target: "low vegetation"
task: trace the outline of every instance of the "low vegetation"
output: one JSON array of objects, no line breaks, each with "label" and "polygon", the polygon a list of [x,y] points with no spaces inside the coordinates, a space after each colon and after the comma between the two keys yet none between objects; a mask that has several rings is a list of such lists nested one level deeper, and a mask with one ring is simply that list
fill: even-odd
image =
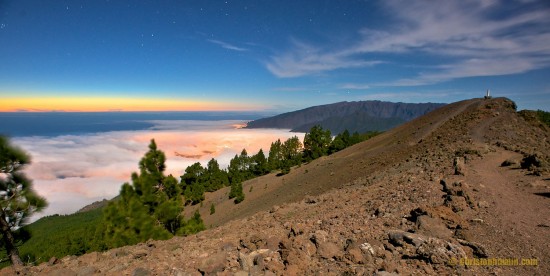
[{"label": "low vegetation", "polygon": [[550,126],[550,112],[547,112],[542,110],[538,110],[537,109],[536,114],[539,120],[548,126]]}]

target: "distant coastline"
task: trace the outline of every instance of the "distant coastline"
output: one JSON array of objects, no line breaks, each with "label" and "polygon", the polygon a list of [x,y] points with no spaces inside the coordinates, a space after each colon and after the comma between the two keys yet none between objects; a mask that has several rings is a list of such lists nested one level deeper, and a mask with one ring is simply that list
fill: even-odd
[{"label": "distant coastline", "polygon": [[81,135],[86,134],[113,131],[126,131],[145,130],[153,128],[156,121],[173,121],[182,120],[205,121],[240,120],[246,122],[270,115],[266,113],[258,112],[225,111],[183,112],[129,112],[112,111],[108,112],[0,112],[0,135],[6,135],[12,137],[37,136]]}]

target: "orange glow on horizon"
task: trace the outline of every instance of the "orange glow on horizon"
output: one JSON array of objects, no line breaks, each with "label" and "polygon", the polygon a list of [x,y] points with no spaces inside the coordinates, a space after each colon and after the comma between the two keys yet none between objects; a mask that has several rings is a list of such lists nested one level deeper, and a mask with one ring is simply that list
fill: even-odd
[{"label": "orange glow on horizon", "polygon": [[120,111],[237,111],[254,110],[257,106],[242,104],[207,101],[196,100],[166,99],[130,98],[87,97],[40,98],[0,98],[0,112],[48,112],[52,111],[69,112],[97,112]]}]

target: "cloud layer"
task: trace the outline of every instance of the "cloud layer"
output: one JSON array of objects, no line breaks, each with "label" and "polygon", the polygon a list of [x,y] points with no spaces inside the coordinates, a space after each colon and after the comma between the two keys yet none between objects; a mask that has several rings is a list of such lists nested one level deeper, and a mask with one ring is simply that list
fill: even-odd
[{"label": "cloud layer", "polygon": [[[390,16],[391,25],[383,30],[365,28],[357,32],[353,40],[336,44],[348,46],[336,48],[328,48],[293,40],[291,50],[273,55],[266,65],[267,69],[275,75],[282,78],[312,75],[332,70],[372,66],[389,63],[393,66],[422,66],[426,68],[417,75],[382,85],[387,86],[409,86],[431,84],[464,77],[505,75],[521,73],[550,66],[550,6],[542,1],[455,0],[457,1],[407,1],[389,0],[381,2],[382,10]],[[426,57],[421,64],[410,61],[405,65],[400,59],[404,57],[411,57],[415,55],[422,55]]]},{"label": "cloud layer", "polygon": [[167,157],[167,174],[172,174],[178,178],[189,164],[200,162],[204,165],[212,158],[216,158],[222,167],[227,166],[231,158],[245,147],[249,154],[254,154],[261,148],[267,152],[271,143],[277,139],[286,139],[297,134],[285,130],[263,129],[240,129],[235,127],[240,121],[154,121],[155,126],[153,130],[108,132],[86,135],[71,135],[51,137],[21,137],[14,139],[14,143],[20,146],[32,156],[32,163],[25,171],[34,182],[34,186],[38,193],[46,197],[50,206],[43,212],[33,217],[33,220],[46,215],[72,213],[84,206],[95,201],[112,198],[118,194],[121,185],[125,182],[129,182],[131,173],[138,170],[138,162],[147,150],[148,143],[154,138],[160,149],[164,151]]}]

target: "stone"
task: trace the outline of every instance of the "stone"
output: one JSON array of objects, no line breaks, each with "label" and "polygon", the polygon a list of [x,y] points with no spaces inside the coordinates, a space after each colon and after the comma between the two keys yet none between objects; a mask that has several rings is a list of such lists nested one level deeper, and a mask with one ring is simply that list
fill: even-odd
[{"label": "stone", "polygon": [[199,265],[198,268],[199,271],[207,275],[213,275],[217,273],[218,272],[222,272],[225,267],[226,260],[227,256],[225,252],[221,252],[214,254],[207,257],[202,260]]},{"label": "stone", "polygon": [[318,200],[314,197],[310,196],[306,196],[304,200],[304,203],[309,204],[314,204],[318,202]]},{"label": "stone", "polygon": [[134,253],[133,256],[134,259],[140,259],[145,257],[149,254],[145,251],[141,251]]},{"label": "stone", "polygon": [[237,248],[234,243],[230,242],[226,242],[222,244],[221,249],[224,251],[228,252],[236,249]]},{"label": "stone", "polygon": [[95,275],[98,273],[98,269],[96,267],[90,266],[80,267],[77,271],[76,270],[77,276],[88,276]]},{"label": "stone", "polygon": [[480,244],[461,239],[458,239],[458,242],[463,245],[472,248],[473,252],[474,255],[479,258],[486,258],[489,256],[485,248]]},{"label": "stone", "polygon": [[92,253],[85,254],[79,257],[79,262],[87,264],[95,264],[100,258],[100,254],[97,252],[90,252]]},{"label": "stone", "polygon": [[440,219],[433,218],[426,215],[422,215],[417,218],[416,224],[419,232],[426,235],[444,239],[450,238],[453,234]]},{"label": "stone", "polygon": [[48,262],[49,265],[54,265],[60,263],[59,259],[58,259],[55,257],[51,257],[49,261]]},{"label": "stone", "polygon": [[76,272],[70,269],[66,268],[62,268],[58,269],[49,272],[44,275],[51,276],[75,276],[77,275]]},{"label": "stone", "polygon": [[134,276],[147,276],[151,275],[151,273],[148,269],[140,267],[134,269],[131,275]]},{"label": "stone", "polygon": [[309,239],[303,236],[298,236],[294,241],[294,245],[295,247],[300,249],[304,252],[309,256],[314,256],[317,252],[317,248],[313,242]]},{"label": "stone", "polygon": [[326,231],[322,230],[318,230],[314,232],[314,233],[311,237],[312,241],[316,244],[327,241],[328,239],[328,234]]},{"label": "stone", "polygon": [[322,258],[327,259],[334,259],[338,260],[342,259],[343,255],[343,253],[339,247],[335,243],[331,242],[322,242],[318,244],[317,248],[317,252]]},{"label": "stone", "polygon": [[281,239],[275,236],[271,236],[266,239],[266,248],[271,250],[273,251],[277,251],[279,248],[279,246],[282,241]]},{"label": "stone", "polygon": [[364,262],[364,257],[362,253],[361,249],[355,248],[349,249],[347,255],[349,260],[356,264],[363,264]]},{"label": "stone", "polygon": [[399,274],[395,273],[393,273],[385,271],[378,271],[374,273],[374,276],[399,276]]},{"label": "stone", "polygon": [[486,201],[478,201],[478,203],[477,204],[479,208],[489,208],[490,206],[488,202]]},{"label": "stone", "polygon": [[417,234],[411,233],[406,232],[398,230],[394,230],[396,231],[389,231],[388,236],[389,240],[392,244],[402,246],[406,243],[411,244],[415,246],[418,246],[426,241],[426,237]]},{"label": "stone", "polygon": [[453,164],[455,172],[453,173],[456,175],[465,175],[465,168],[464,159],[460,157],[455,157]]},{"label": "stone", "polygon": [[464,197],[460,196],[448,195],[445,200],[444,204],[449,207],[455,212],[460,212],[468,209],[469,205]]},{"label": "stone", "polygon": [[254,266],[261,264],[263,267],[263,259],[269,255],[272,251],[268,249],[259,249],[254,251],[249,254],[246,254],[241,252],[240,251],[238,260],[242,270],[247,271],[251,270]]},{"label": "stone", "polygon": [[360,245],[360,247],[361,251],[365,253],[365,254],[369,254],[374,256],[375,255],[375,251],[373,247],[368,243],[364,243]]},{"label": "stone", "polygon": [[424,259],[428,261],[433,264],[447,264],[451,259],[458,260],[462,258],[466,258],[466,254],[464,250],[458,245],[435,238],[428,238],[426,242],[423,243],[418,246],[416,252],[420,258]]}]

